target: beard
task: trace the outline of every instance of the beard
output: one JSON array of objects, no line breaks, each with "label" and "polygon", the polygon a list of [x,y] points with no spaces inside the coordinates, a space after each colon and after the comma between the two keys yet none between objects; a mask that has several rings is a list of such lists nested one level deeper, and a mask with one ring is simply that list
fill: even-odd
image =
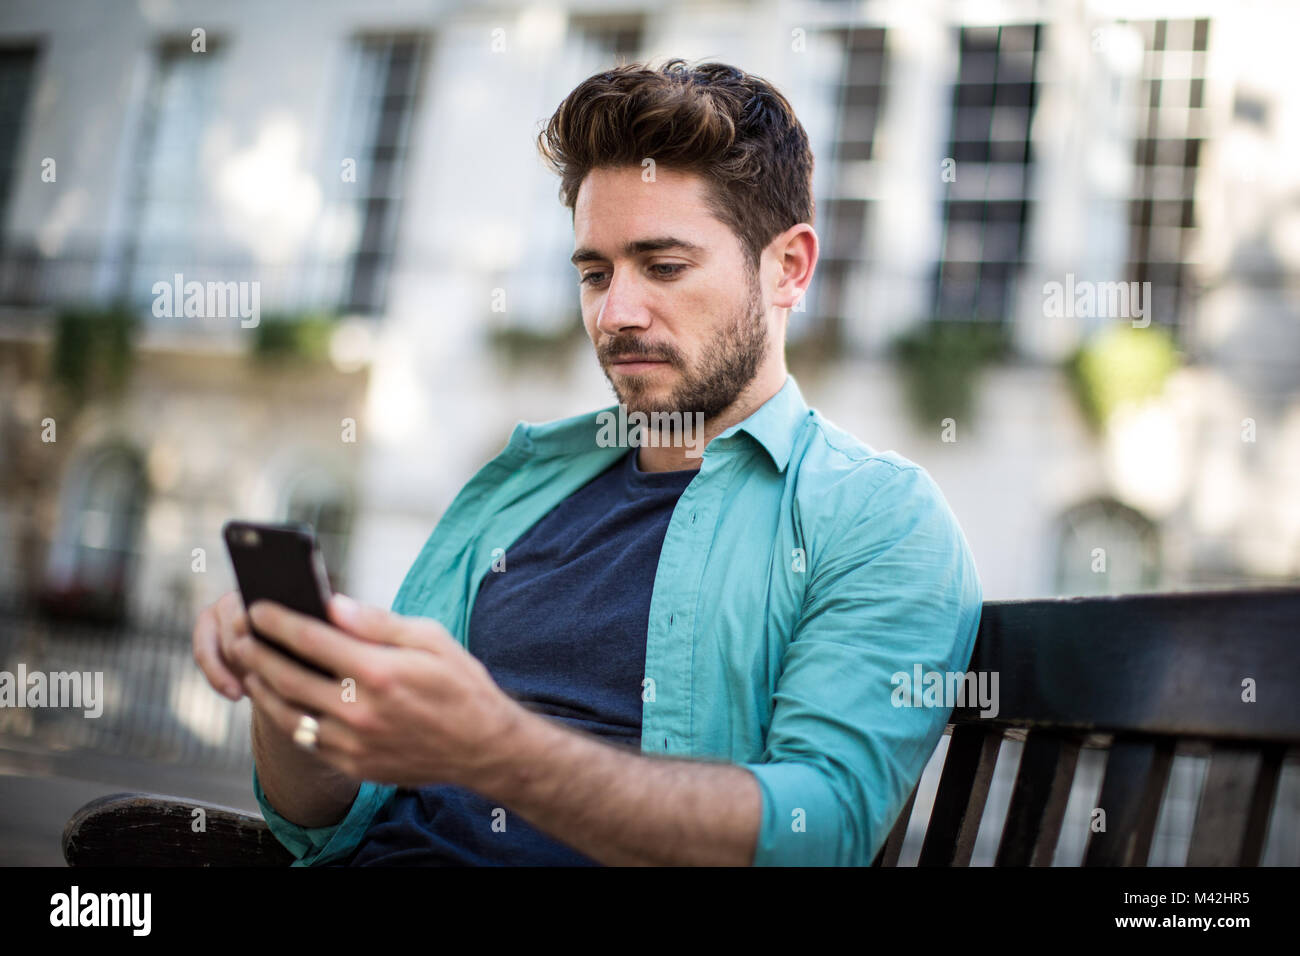
[{"label": "beard", "polygon": [[[682,354],[670,345],[656,346],[645,343],[638,335],[626,334],[613,337],[598,349],[598,358],[616,396],[629,412],[700,414],[707,421],[729,408],[756,376],[767,349],[767,330],[759,293],[756,269],[747,273],[747,298],[703,347],[697,366],[690,366]],[[657,401],[652,398],[656,386],[637,378],[624,378],[621,385],[610,373],[609,358],[615,355],[634,355],[667,362],[678,371],[679,380],[666,399]]]}]

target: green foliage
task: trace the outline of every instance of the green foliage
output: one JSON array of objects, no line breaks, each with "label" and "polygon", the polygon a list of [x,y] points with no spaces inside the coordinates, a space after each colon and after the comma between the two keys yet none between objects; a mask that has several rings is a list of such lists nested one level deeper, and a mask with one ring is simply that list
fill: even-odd
[{"label": "green foliage", "polygon": [[937,427],[945,417],[967,423],[972,416],[974,388],[981,371],[987,364],[1005,357],[1009,351],[1009,342],[1002,323],[987,321],[947,320],[935,318],[911,329],[894,340],[893,354],[903,373],[906,394],[917,425],[923,428]]},{"label": "green foliage", "polygon": [[336,315],[323,313],[275,314],[262,316],[256,327],[252,347],[252,354],[259,362],[322,362],[328,360],[330,342],[338,320]]},{"label": "green foliage", "polygon": [[1125,323],[1109,326],[1085,342],[1067,361],[1065,367],[1073,391],[1090,426],[1100,433],[1118,407],[1125,402],[1138,402],[1161,393],[1169,376],[1179,365],[1178,351],[1170,334],[1164,328],[1153,325],[1140,329]]},{"label": "green foliage", "polygon": [[797,373],[814,374],[818,367],[835,361],[845,354],[847,350],[840,319],[821,323],[797,338],[791,338],[787,331],[785,350],[788,368]]},{"label": "green foliage", "polygon": [[134,338],[138,323],[137,316],[123,305],[105,308],[79,307],[64,310],[56,316],[54,339],[50,362],[50,375],[64,390],[66,395],[74,405],[80,405],[90,393],[102,390],[112,393],[120,392],[129,377],[134,357]]},{"label": "green foliage", "polygon": [[531,362],[545,364],[566,358],[578,342],[587,340],[584,327],[580,321],[565,323],[555,331],[539,331],[524,327],[500,326],[492,328],[489,332],[488,342],[493,351],[503,359],[512,364]]}]

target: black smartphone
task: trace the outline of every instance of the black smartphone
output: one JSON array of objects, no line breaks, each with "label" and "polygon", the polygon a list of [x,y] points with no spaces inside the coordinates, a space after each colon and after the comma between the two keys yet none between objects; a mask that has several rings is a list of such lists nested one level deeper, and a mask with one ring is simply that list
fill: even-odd
[{"label": "black smartphone", "polygon": [[[246,610],[259,600],[270,600],[297,612],[328,622],[326,607],[331,591],[322,557],[312,526],[301,523],[271,524],[232,520],[223,525],[223,534]],[[335,676],[305,659],[253,628],[254,635],[305,667],[330,678]]]}]

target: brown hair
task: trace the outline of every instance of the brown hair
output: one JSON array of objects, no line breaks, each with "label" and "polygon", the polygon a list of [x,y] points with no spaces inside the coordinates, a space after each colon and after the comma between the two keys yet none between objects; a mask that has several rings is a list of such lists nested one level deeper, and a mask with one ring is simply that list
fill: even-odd
[{"label": "brown hair", "polygon": [[738,236],[753,268],[757,268],[762,250],[777,234],[800,222],[813,223],[812,177],[814,161],[807,135],[786,98],[765,80],[723,63],[705,63],[692,68],[676,57],[656,70],[643,63],[624,64],[586,79],[565,98],[536,138],[540,152],[561,179],[560,194],[563,204],[572,210],[581,184],[588,173],[596,167],[640,166],[646,157],[665,167],[699,173],[711,184],[709,206],[712,213]]}]

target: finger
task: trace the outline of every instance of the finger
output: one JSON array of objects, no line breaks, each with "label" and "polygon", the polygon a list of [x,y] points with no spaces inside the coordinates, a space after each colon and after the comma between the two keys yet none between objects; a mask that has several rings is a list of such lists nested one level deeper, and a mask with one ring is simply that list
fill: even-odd
[{"label": "finger", "polygon": [[459,646],[436,620],[399,615],[373,606],[363,605],[342,594],[336,594],[331,598],[328,610],[331,620],[340,628],[353,636],[372,643],[415,648],[433,651],[446,651]]},{"label": "finger", "polygon": [[315,618],[292,611],[278,604],[267,601],[257,601],[249,610],[249,618],[259,632],[275,639],[288,650],[334,674],[358,674],[373,651],[336,628]]},{"label": "finger", "polygon": [[281,698],[300,709],[304,708],[314,713],[331,713],[339,716],[344,703],[337,683],[310,670],[263,642],[251,637],[240,639],[235,652],[246,673],[253,673]]},{"label": "finger", "polygon": [[356,738],[352,730],[330,715],[309,712],[284,699],[255,673],[251,672],[245,676],[244,683],[254,707],[276,728],[291,738],[304,715],[315,717],[319,726],[315,752],[324,757],[330,754],[356,753]]},{"label": "finger", "polygon": [[218,647],[226,666],[241,677],[242,672],[233,653],[234,646],[238,638],[251,633],[247,615],[244,611],[238,592],[230,592],[214,605],[214,610],[218,620]]},{"label": "finger", "polygon": [[201,671],[217,691],[232,700],[237,701],[242,698],[244,692],[238,675],[225,664],[219,651],[219,624],[215,613],[210,607],[200,614],[193,635],[193,650],[195,659]]},{"label": "finger", "polygon": [[243,624],[246,628],[246,616],[242,601],[242,597],[238,591],[230,591],[223,595],[216,603],[214,607],[219,618],[229,626],[238,626],[243,620]]}]

